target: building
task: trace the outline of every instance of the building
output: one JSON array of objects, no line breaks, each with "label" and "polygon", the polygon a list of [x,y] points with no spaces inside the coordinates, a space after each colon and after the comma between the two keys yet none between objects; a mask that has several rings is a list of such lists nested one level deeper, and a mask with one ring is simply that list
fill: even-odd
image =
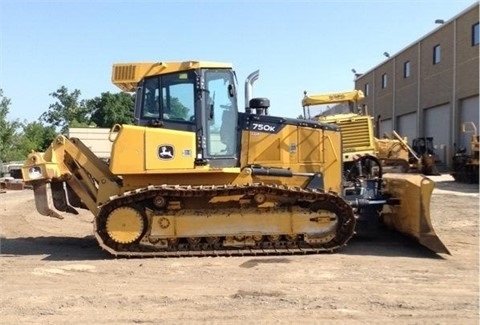
[{"label": "building", "polygon": [[68,128],[68,134],[69,138],[77,138],[81,140],[83,144],[89,148],[97,157],[105,161],[109,161],[111,153],[113,141],[112,141],[116,136],[116,132],[112,134],[111,133],[109,128],[83,127],[78,128]]},{"label": "building", "polygon": [[399,52],[391,55],[385,52],[386,60],[366,73],[356,74],[355,89],[362,90],[366,96],[363,102],[367,107],[369,114],[375,117],[376,136],[380,137],[395,130],[410,141],[418,137],[433,137],[437,155],[443,164],[451,167],[451,159],[458,147],[468,147],[471,135],[462,131],[462,123],[473,121],[478,131],[479,123],[479,3],[477,2],[453,18],[447,21],[437,20],[440,26],[422,38],[411,44]]}]

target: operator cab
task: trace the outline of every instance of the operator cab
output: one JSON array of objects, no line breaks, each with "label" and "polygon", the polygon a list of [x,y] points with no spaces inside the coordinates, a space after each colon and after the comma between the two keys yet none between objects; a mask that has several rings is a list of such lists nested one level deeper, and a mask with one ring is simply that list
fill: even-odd
[{"label": "operator cab", "polygon": [[156,127],[196,133],[196,165],[203,165],[208,164],[212,167],[234,167],[239,165],[239,137],[237,125],[238,112],[236,86],[236,78],[234,72],[228,68],[201,68],[146,77],[138,84],[135,103],[135,118],[136,124],[141,126]]}]

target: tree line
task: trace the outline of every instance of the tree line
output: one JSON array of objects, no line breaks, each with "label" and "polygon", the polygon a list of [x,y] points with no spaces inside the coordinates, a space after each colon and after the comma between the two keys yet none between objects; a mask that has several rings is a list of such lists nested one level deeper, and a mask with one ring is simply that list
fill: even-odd
[{"label": "tree line", "polygon": [[4,162],[20,160],[25,160],[29,152],[33,150],[40,151],[45,151],[58,133],[66,134],[70,127],[97,127],[110,128],[116,124],[133,124],[134,95],[122,92],[118,93],[105,92],[92,99],[80,99],[81,93],[78,89],[70,91],[64,86],[62,86],[50,95],[55,101],[49,105],[47,111],[43,112],[37,120],[33,122],[22,121],[18,119],[10,120],[6,118],[10,110],[11,100],[3,94],[4,90],[0,89],[0,162]]}]

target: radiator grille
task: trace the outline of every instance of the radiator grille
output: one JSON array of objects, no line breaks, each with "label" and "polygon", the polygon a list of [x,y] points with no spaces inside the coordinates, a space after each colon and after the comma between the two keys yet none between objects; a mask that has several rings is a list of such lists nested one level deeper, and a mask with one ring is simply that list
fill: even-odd
[{"label": "radiator grille", "polygon": [[361,147],[368,147],[372,145],[370,142],[369,124],[367,119],[359,119],[361,120],[346,121],[342,121],[338,123],[341,129],[344,150],[353,149]]},{"label": "radiator grille", "polygon": [[114,73],[114,80],[117,81],[130,81],[135,80],[136,66],[134,65],[125,65],[123,66],[115,66]]}]

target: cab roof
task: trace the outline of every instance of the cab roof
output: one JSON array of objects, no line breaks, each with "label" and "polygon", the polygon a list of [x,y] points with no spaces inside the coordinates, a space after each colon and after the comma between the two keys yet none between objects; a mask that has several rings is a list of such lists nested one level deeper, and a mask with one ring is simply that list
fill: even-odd
[{"label": "cab roof", "polygon": [[365,97],[362,91],[358,90],[349,91],[332,93],[311,95],[307,96],[306,93],[302,101],[302,106],[309,106],[326,104],[344,102],[348,101],[353,102],[357,102]]},{"label": "cab roof", "polygon": [[118,63],[113,65],[112,72],[112,83],[118,87],[123,91],[131,92],[134,91],[140,81],[146,77],[190,70],[202,68],[224,68],[231,69],[233,64],[229,63],[202,61],[184,61],[182,62],[150,62],[128,63]]}]

